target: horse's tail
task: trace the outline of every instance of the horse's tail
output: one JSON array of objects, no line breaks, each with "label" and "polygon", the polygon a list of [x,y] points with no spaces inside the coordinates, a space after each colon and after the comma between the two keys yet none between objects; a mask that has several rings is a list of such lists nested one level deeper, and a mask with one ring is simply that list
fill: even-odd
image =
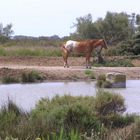
[{"label": "horse's tail", "polygon": [[61,50],[65,50],[66,49],[65,46],[66,43],[63,43],[63,45],[61,45]]},{"label": "horse's tail", "polygon": [[62,51],[63,50],[65,49],[65,45],[64,44],[60,47]]}]

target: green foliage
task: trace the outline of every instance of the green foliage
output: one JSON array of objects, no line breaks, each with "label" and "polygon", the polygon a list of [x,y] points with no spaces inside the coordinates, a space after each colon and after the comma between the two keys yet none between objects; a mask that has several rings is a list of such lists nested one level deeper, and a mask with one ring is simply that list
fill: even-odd
[{"label": "green foliage", "polygon": [[13,24],[7,24],[4,28],[3,25],[4,24],[0,23],[0,44],[2,44],[8,42],[10,39],[10,35],[13,34],[12,25]]},{"label": "green foliage", "polygon": [[[90,39],[95,38],[95,35],[97,35],[93,32],[94,28],[92,21],[92,17],[91,14],[89,14],[83,17],[76,18],[77,23],[74,24],[74,25],[77,29],[76,28],[76,33],[75,34],[78,34],[79,38],[82,39]],[[72,35],[74,36],[74,34]]]},{"label": "green foliage", "polygon": [[103,61],[105,62],[101,64],[97,63],[96,64],[94,61],[93,66],[100,67],[102,66],[107,67],[133,67],[134,66],[131,61],[130,59],[112,59],[114,60],[109,60]]},{"label": "green foliage", "polygon": [[100,116],[104,116],[112,114],[115,115],[113,114],[117,115],[116,114],[124,112],[126,109],[124,103],[124,99],[121,95],[115,94],[111,94],[110,92],[106,91],[99,90],[96,95],[95,102],[95,109],[98,115]]},{"label": "green foliage", "polygon": [[121,116],[120,114],[124,112],[126,109],[124,102],[124,98],[118,94],[113,93],[113,94],[107,91],[105,91],[99,90],[96,95],[95,102],[95,111],[96,111],[98,116],[100,119],[100,120],[105,126],[110,127],[110,126],[113,127],[123,127],[129,124],[130,123],[134,122],[134,120],[133,116]]},{"label": "green foliage", "polygon": [[106,76],[103,74],[102,74],[98,76],[97,79],[96,86],[100,88],[110,88],[111,87],[111,83],[108,81],[106,81]]},{"label": "green foliage", "polygon": [[[64,128],[61,128],[59,133],[54,133],[56,132],[51,133],[47,136],[47,140],[65,140],[63,139],[70,140],[81,140],[81,138],[79,132],[72,129],[71,131],[66,134],[63,129]],[[38,140],[42,140],[40,139],[38,138]]]},{"label": "green foliage", "polygon": [[[11,101],[9,101],[8,105],[1,108],[0,113],[0,139],[15,140],[17,139],[22,140],[35,140],[33,139],[40,140],[65,140],[63,139],[70,140],[81,140],[84,138],[85,140],[90,138],[91,139],[101,140],[99,139],[110,140],[106,136],[111,134],[107,132],[109,128],[110,132],[114,127],[123,127],[133,122],[135,117],[130,115],[126,115],[121,116],[120,108],[124,105],[121,102],[122,97],[118,97],[121,95],[111,94],[106,92],[100,91],[96,97],[74,97],[66,95],[61,97],[57,96],[51,99],[43,99],[39,102],[34,110],[28,114],[24,112],[19,108]],[[99,113],[103,108],[103,110],[99,115]],[[101,124],[104,123],[105,125]],[[114,104],[114,109],[113,107]]]},{"label": "green foliage", "polygon": [[125,126],[129,125],[134,122],[134,116],[132,115],[121,116],[120,114],[115,114],[117,115],[111,114],[110,115],[102,116],[100,116],[100,119],[101,121],[106,127],[111,128],[123,128]]},{"label": "green foliage", "polygon": [[51,100],[45,99],[41,100],[32,114],[32,117],[38,119],[38,116],[41,116],[43,120],[44,124],[46,124],[46,128],[51,128],[60,129],[60,126],[64,126],[65,130],[69,130],[72,128],[79,130],[82,130],[89,129],[94,126],[95,130],[98,130],[98,122],[96,118],[95,116],[94,118],[94,110],[93,112],[94,106],[94,98],[92,97],[79,97],[65,96],[61,97],[57,96]]},{"label": "green foliage", "polygon": [[140,54],[140,33],[139,33],[135,35],[134,42],[133,50],[135,55],[136,55]]},{"label": "green foliage", "polygon": [[[17,126],[19,129],[18,125],[22,117],[24,118],[26,116],[26,114],[22,112],[22,110],[10,100],[9,100],[7,105],[3,106],[0,111],[0,136],[3,140],[7,135],[7,140],[8,138],[12,140],[12,139],[11,135],[12,136],[14,137],[17,133],[18,135],[19,130],[18,132]],[[22,120],[25,121],[24,119]],[[19,136],[21,136],[20,134]]]},{"label": "green foliage", "polygon": [[1,77],[1,82],[6,84],[15,83],[23,83],[38,82],[42,82],[45,78],[45,76],[41,73],[37,71],[33,70],[32,71],[28,71],[22,72],[21,76],[17,78],[18,77],[15,77],[8,75]]},{"label": "green foliage", "polygon": [[104,19],[100,18],[98,18],[98,20],[94,22],[92,22],[92,18],[91,14],[85,15],[87,16],[77,18],[76,21],[77,21],[75,25],[76,26],[76,30],[75,34],[80,38],[84,39],[101,38],[105,38],[110,44],[115,43],[119,43],[117,42],[123,41],[132,37],[133,31],[132,33],[132,28],[135,28],[133,27],[132,27],[130,22],[129,21],[129,16],[125,13],[119,13],[107,12],[107,13]]},{"label": "green foliage", "polygon": [[94,75],[93,71],[89,70],[85,70],[85,76],[86,74],[89,78],[94,79],[95,79],[95,75]]},{"label": "green foliage", "polygon": [[114,46],[110,46],[106,51],[105,54],[108,56],[118,56],[122,55],[120,56],[127,55],[133,55],[133,42],[134,44],[133,40],[129,39],[129,40],[122,41],[118,43],[118,44]]},{"label": "green foliage", "polygon": [[5,36],[1,36],[0,34],[0,44],[3,44],[9,41],[9,38]]},{"label": "green foliage", "polygon": [[26,72],[22,73],[21,80],[23,83],[30,82],[42,81],[44,78],[42,77],[44,76],[39,73],[40,72],[34,71],[29,71],[31,72]]},{"label": "green foliage", "polygon": [[97,77],[97,81],[100,80],[105,81],[106,79],[106,78],[105,74],[101,74]]},{"label": "green foliage", "polygon": [[12,77],[8,76],[4,76],[3,78],[2,76],[2,83],[6,83],[4,84],[8,83],[6,84],[11,83],[18,83],[19,81],[19,79]]},{"label": "green foliage", "polygon": [[31,47],[33,46],[28,47],[14,46],[6,46],[4,47],[0,47],[0,56],[51,56],[56,57],[61,56],[61,52],[60,48],[52,47]]}]

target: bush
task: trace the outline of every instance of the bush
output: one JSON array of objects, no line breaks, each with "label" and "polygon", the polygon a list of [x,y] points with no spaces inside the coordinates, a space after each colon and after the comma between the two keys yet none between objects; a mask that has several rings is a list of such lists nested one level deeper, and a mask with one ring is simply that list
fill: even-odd
[{"label": "bush", "polygon": [[96,86],[100,88],[111,88],[111,84],[112,85],[109,81],[106,81],[106,76],[103,74],[102,74],[97,77],[97,81]]},{"label": "bush", "polygon": [[56,130],[63,126],[65,129],[67,131],[71,129],[84,130],[88,131],[88,129],[94,128],[97,132],[99,126],[99,122],[95,116],[94,111],[94,97],[79,97],[65,96],[61,97],[57,96],[50,101],[51,100],[45,99],[41,100],[34,111],[32,113],[32,118],[38,119],[38,116],[42,116],[41,117],[46,125],[45,127],[51,129]]},{"label": "bush", "polygon": [[[0,139],[4,140],[5,139],[9,139],[13,140],[15,139],[24,140],[28,139],[29,140],[41,139],[52,140],[64,140],[62,139],[71,140],[79,140],[83,139],[79,136],[83,136],[86,139],[100,139],[109,140],[105,138],[105,134],[111,135],[107,131],[109,126],[110,133],[112,130],[112,128],[118,127],[122,127],[131,123],[134,121],[134,117],[130,115],[126,115],[121,116],[121,112],[120,110],[121,104],[118,97],[116,99],[115,108],[113,108],[112,102],[115,102],[114,98],[119,96],[113,94],[108,96],[109,93],[102,91],[100,95],[100,101],[99,99],[99,95],[95,97],[74,97],[66,95],[61,97],[57,96],[51,99],[51,100],[47,98],[40,100],[35,109],[31,112],[29,114],[25,113],[12,102],[10,101],[8,105],[1,108],[0,113]],[[99,108],[101,108],[96,106],[102,106],[106,113],[104,114],[100,113],[100,116],[98,112]],[[105,94],[103,97],[103,93]],[[100,104],[102,105],[97,105]]]},{"label": "bush", "polygon": [[95,75],[94,75],[93,71],[89,70],[85,70],[85,73],[89,78],[94,79],[95,79]]},{"label": "bush", "polygon": [[105,116],[111,114],[115,114],[115,115],[123,112],[127,109],[126,108],[124,104],[124,99],[121,95],[115,94],[111,94],[111,93],[107,91],[99,90],[96,95],[95,102],[95,109],[98,115],[101,116]]},{"label": "bush", "polygon": [[22,112],[22,110],[10,100],[9,100],[7,105],[3,106],[2,107],[0,111],[0,136],[3,140],[6,136],[12,136],[14,137],[16,135],[21,136],[19,137],[23,136],[21,134],[19,135],[20,129],[17,128],[20,128],[22,126],[23,128],[21,121],[21,120],[24,121],[24,128],[25,126],[25,119],[22,118],[25,118],[26,114]]},{"label": "bush", "polygon": [[119,114],[114,114],[116,115],[112,114],[111,114],[104,116],[100,116],[100,119],[103,124],[107,127],[111,129],[114,128],[122,128],[128,125],[129,125],[134,122],[134,116],[133,115],[129,115],[123,116]]},{"label": "bush", "polygon": [[45,78],[43,78],[43,75],[42,75],[36,71],[29,71],[31,72],[26,72],[22,73],[21,81],[25,83],[28,82],[32,82],[41,81]]},{"label": "bush", "polygon": [[101,86],[101,87],[106,88],[111,88],[112,84],[112,83],[108,81],[104,81]]},{"label": "bush", "polygon": [[117,59],[119,60],[115,59],[113,60],[107,60],[103,62],[105,63],[100,64],[96,63],[92,64],[97,67],[102,67],[100,66],[109,67],[133,67],[134,66],[131,61],[132,60],[127,59],[123,60],[125,59]]},{"label": "bush", "polygon": [[2,76],[2,83],[8,83],[6,84],[11,83],[18,83],[19,81],[19,79],[12,77],[8,76],[4,76],[3,78]]},{"label": "bush", "polygon": [[124,102],[124,98],[121,95],[113,93],[114,94],[107,92],[109,91],[105,91],[99,90],[96,95],[95,100],[95,110],[99,119],[105,126],[109,127],[111,126],[112,128],[117,127],[123,127],[133,122],[134,122],[134,117],[130,115],[129,117],[129,115],[123,116],[121,115],[126,109]]},{"label": "bush", "polygon": [[104,53],[109,56],[113,56],[128,55],[132,55],[133,53],[133,46],[132,48],[133,44],[133,40],[125,40],[127,41],[123,41],[119,42],[116,46],[110,46],[106,52]]}]

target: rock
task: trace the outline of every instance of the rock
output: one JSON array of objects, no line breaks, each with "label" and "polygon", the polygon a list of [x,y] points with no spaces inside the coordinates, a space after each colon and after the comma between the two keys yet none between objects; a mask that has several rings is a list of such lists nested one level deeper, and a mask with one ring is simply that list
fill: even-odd
[{"label": "rock", "polygon": [[110,82],[111,84],[111,88],[126,88],[126,75],[121,73],[111,72],[113,73],[107,73],[106,76],[106,81]]}]

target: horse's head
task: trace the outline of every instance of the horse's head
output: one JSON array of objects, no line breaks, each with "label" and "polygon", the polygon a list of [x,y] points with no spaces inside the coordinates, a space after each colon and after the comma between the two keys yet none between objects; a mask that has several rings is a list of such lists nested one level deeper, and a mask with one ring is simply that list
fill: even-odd
[{"label": "horse's head", "polygon": [[103,39],[102,38],[101,43],[102,47],[106,49],[107,49],[107,44],[105,40]]}]

